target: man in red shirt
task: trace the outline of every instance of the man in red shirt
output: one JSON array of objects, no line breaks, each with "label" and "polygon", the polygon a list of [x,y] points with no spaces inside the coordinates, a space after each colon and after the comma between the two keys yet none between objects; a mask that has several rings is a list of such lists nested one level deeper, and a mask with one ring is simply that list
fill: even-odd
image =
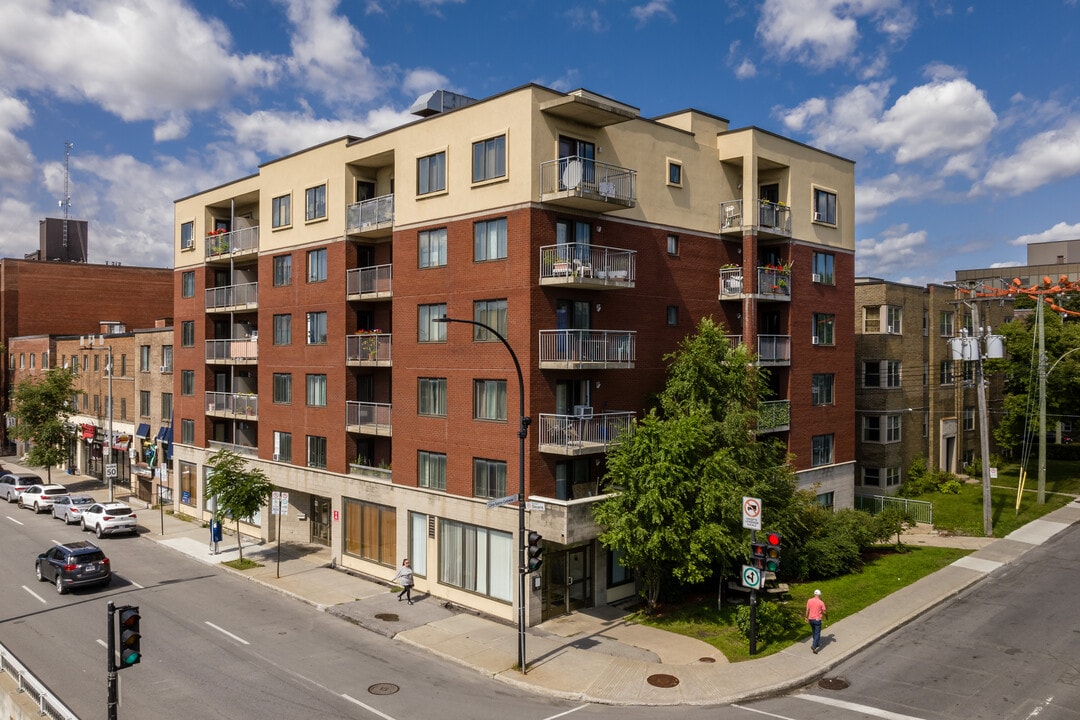
[{"label": "man in red shirt", "polygon": [[818,653],[820,649],[820,637],[823,619],[827,616],[827,609],[824,603],[821,599],[821,591],[816,589],[813,596],[806,603],[805,617],[812,629],[812,644],[811,649],[814,654]]}]

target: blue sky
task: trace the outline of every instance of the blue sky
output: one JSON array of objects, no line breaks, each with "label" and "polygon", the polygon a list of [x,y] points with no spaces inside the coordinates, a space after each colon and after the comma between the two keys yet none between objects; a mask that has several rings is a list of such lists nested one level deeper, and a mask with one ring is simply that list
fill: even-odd
[{"label": "blue sky", "polygon": [[531,82],[566,91],[583,87],[638,107],[646,118],[691,107],[728,118],[733,128],[754,125],[856,160],[857,274],[920,284],[953,279],[955,269],[1025,264],[1027,242],[1080,238],[1080,11],[1078,0],[1037,0],[1026,5],[993,1],[897,0],[592,0],[86,0],[0,0],[0,257],[20,257],[36,248],[38,220],[62,215],[64,142],[74,142],[70,163],[71,217],[90,220],[90,261],[171,266],[173,200],[251,173],[260,162],[346,134],[365,136],[411,120],[407,107],[422,93],[442,87],[479,99]]}]

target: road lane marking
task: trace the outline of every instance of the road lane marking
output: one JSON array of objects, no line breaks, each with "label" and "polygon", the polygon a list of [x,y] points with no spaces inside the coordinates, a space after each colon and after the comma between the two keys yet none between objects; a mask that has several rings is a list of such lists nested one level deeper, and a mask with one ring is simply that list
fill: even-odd
[{"label": "road lane marking", "polygon": [[761,710],[738,704],[732,704],[733,707],[774,718],[781,720],[794,720],[796,719]]},{"label": "road lane marking", "polygon": [[394,718],[363,702],[346,694],[342,694],[343,698],[361,707],[375,715],[384,719],[385,720],[395,720]]},{"label": "road lane marking", "polygon": [[47,601],[41,596],[27,586],[25,585],[20,586],[32,596],[37,599],[43,604],[47,604]]},{"label": "road lane marking", "polygon": [[96,642],[103,647],[108,648],[108,644],[104,640],[100,639],[97,639]]},{"label": "road lane marking", "polygon": [[543,720],[554,720],[571,714],[589,706],[588,704],[579,706],[558,714],[550,716]]},{"label": "road lane marking", "polygon": [[217,630],[223,634],[245,645],[250,645],[250,643],[242,638],[232,633],[227,631],[219,626],[209,621],[204,621],[206,625],[207,625]]},{"label": "road lane marking", "polygon": [[807,694],[801,694],[793,696],[798,698],[822,704],[862,713],[873,717],[882,718],[885,720],[924,720],[914,716],[906,715],[883,710],[869,706],[826,697]]},{"label": "road lane marking", "polygon": [[145,589],[145,587],[140,584],[129,579],[128,578],[128,582],[135,587],[139,589]]},{"label": "road lane marking", "polygon": [[23,527],[24,523],[11,516],[6,516],[8,520],[9,520]]}]

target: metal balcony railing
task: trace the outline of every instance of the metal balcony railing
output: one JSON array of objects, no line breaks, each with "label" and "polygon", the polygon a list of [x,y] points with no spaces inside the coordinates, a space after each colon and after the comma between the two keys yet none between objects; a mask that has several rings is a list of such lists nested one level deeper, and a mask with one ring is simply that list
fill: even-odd
[{"label": "metal balcony railing", "polygon": [[206,354],[205,358],[207,362],[223,362],[227,363],[242,362],[255,362],[258,358],[258,340],[253,338],[248,339],[224,340],[206,340]]},{"label": "metal balcony railing", "polygon": [[347,208],[346,217],[346,232],[361,232],[369,228],[386,224],[392,224],[394,219],[394,194],[390,194],[350,204]]},{"label": "metal balcony railing", "polygon": [[564,330],[539,330],[539,360],[541,367],[573,369],[590,367],[597,368],[613,367],[632,368],[636,358],[636,331],[596,330],[568,329]]},{"label": "metal balcony railing", "polygon": [[785,204],[761,200],[753,201],[758,208],[757,218],[754,218],[752,211],[748,214],[743,213],[743,201],[739,199],[725,202],[721,204],[721,211],[720,228],[722,233],[741,232],[752,228],[755,219],[758,231],[775,235],[791,236],[791,208]]},{"label": "metal balcony railing", "polygon": [[392,407],[389,403],[346,401],[346,421],[347,431],[385,436],[391,436],[392,425],[391,421]]},{"label": "metal balcony railing", "polygon": [[209,391],[204,394],[207,404],[207,412],[212,414],[242,417],[251,420],[257,419],[258,413],[258,396],[250,393],[237,393]]},{"label": "metal balcony railing", "polygon": [[206,236],[205,249],[205,255],[207,259],[234,254],[259,250],[259,227],[255,226],[222,233],[211,233]]},{"label": "metal balcony railing", "polygon": [[346,336],[346,362],[355,364],[368,365],[389,365],[392,361],[392,333],[360,333]]},{"label": "metal balcony railing", "polygon": [[612,284],[620,286],[632,286],[636,278],[636,251],[581,243],[572,242],[564,244],[540,247],[540,281],[553,279],[568,283],[579,281],[583,284]]},{"label": "metal balcony railing", "polygon": [[541,452],[549,452],[568,455],[602,453],[617,441],[621,434],[634,431],[635,412],[606,412],[586,415],[540,414],[537,432],[538,436],[538,447]]},{"label": "metal balcony railing", "polygon": [[347,270],[347,295],[351,297],[358,297],[362,299],[366,296],[377,298],[390,298],[392,294],[392,264],[386,264],[377,266],[353,269]]},{"label": "metal balcony railing", "polygon": [[207,443],[210,450],[219,450],[224,449],[240,455],[257,457],[258,453],[258,447],[254,446],[220,441],[211,440]]},{"label": "metal balcony railing", "polygon": [[258,299],[258,282],[210,288],[205,291],[205,305],[207,310],[227,308],[248,308],[253,309],[257,307]]},{"label": "metal balcony railing", "polygon": [[589,198],[618,204],[624,206],[632,206],[636,201],[636,171],[587,158],[578,155],[540,163],[540,187],[541,196],[558,194]]}]

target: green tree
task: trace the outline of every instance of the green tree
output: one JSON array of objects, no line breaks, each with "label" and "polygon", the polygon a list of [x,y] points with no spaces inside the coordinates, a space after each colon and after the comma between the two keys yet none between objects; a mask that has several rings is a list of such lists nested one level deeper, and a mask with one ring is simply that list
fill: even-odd
[{"label": "green tree", "polygon": [[669,577],[685,584],[700,583],[718,570],[727,576],[736,558],[746,558],[748,538],[742,527],[742,496],[760,497],[767,511],[770,528],[785,534],[796,526],[800,498],[783,444],[756,437],[757,402],[767,395],[766,379],[744,346],[732,347],[721,326],[706,318],[700,322],[696,334],[685,339],[669,360],[668,379],[655,407],[608,455],[607,487],[613,494],[593,507],[594,518],[605,528],[599,538],[607,547],[620,551],[624,562],[635,571],[648,612],[655,611],[663,581]]},{"label": "green tree", "polygon": [[51,467],[67,462],[68,446],[74,435],[66,426],[71,414],[71,402],[74,392],[74,377],[71,371],[65,368],[53,368],[34,378],[28,378],[17,383],[13,396],[13,414],[16,420],[11,435],[30,444],[26,459],[29,464],[46,468],[47,478],[51,484]]},{"label": "green tree", "polygon": [[207,462],[213,469],[208,478],[206,488],[206,497],[216,497],[215,510],[215,519],[222,514],[232,518],[236,523],[236,531],[240,561],[243,560],[240,527],[241,519],[251,518],[266,503],[272,491],[273,487],[262,470],[257,468],[248,469],[245,459],[230,451],[221,448]]}]

